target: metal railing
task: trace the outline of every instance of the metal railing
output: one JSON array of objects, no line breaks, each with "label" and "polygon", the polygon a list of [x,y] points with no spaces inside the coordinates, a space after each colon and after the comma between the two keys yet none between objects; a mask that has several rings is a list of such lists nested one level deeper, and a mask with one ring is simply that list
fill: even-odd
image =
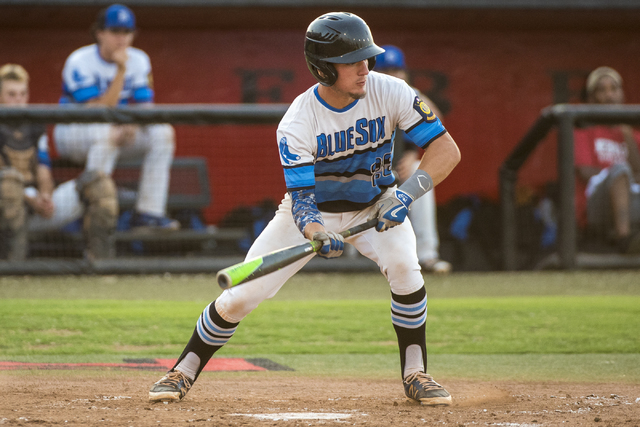
[{"label": "metal railing", "polygon": [[20,108],[0,106],[0,123],[92,123],[100,122],[145,124],[159,123],[207,125],[220,124],[262,124],[277,123],[282,117],[290,104],[186,104],[137,106],[126,106],[114,108],[104,107],[92,107],[68,105],[33,104],[28,106]]},{"label": "metal railing", "polygon": [[558,241],[558,252],[561,267],[565,269],[576,269],[577,236],[575,202],[574,137],[573,133],[576,123],[602,124],[624,124],[640,125],[640,105],[576,105],[560,104],[544,108],[537,120],[508,156],[501,166],[499,174],[503,234],[502,238],[503,254],[503,266],[505,270],[517,270],[517,236],[515,191],[518,172],[533,151],[552,129],[557,128],[557,161],[559,196]]},{"label": "metal railing", "polygon": [[[51,124],[56,123],[132,123],[139,124],[164,123],[194,125],[209,125],[232,124],[241,125],[264,124],[277,124],[286,112],[290,104],[172,104],[110,108],[104,107],[89,107],[70,105],[33,104],[22,108],[0,106],[0,123],[12,124],[31,123]],[[10,274],[14,275],[85,274],[123,274],[180,273],[214,273],[221,269],[242,261],[243,256],[191,256],[187,257],[120,257],[113,259],[94,260],[82,259],[30,259],[20,262],[0,261],[0,276]],[[355,258],[341,257],[328,263],[323,260],[313,259],[304,269],[308,271],[324,271],[328,268],[337,271],[377,271],[376,264],[364,257]]]}]

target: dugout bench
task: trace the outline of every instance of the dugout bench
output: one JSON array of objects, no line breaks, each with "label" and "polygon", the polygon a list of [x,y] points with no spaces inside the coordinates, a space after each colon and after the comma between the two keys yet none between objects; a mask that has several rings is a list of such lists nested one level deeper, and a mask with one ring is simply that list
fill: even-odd
[{"label": "dugout bench", "polygon": [[[221,246],[247,237],[247,230],[236,228],[221,228],[211,225],[206,226],[202,220],[202,211],[212,203],[206,159],[200,157],[176,157],[172,162],[167,209],[167,215],[180,221],[181,229],[177,231],[144,233],[131,230],[128,225],[135,205],[141,168],[141,160],[129,160],[119,161],[112,175],[117,187],[120,210],[118,229],[115,234],[118,256],[177,255],[212,255],[221,250]],[[59,231],[40,233],[30,233],[30,257],[81,257],[84,242],[79,221]],[[62,159],[54,159],[52,166],[52,172],[56,185],[76,178],[82,173],[84,166]]]}]

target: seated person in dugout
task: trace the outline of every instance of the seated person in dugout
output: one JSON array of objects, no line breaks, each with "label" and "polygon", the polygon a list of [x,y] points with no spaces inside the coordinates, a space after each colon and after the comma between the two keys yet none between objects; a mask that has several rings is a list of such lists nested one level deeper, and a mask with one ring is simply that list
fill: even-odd
[{"label": "seated person in dugout", "polygon": [[[640,154],[639,146],[640,133],[627,124],[613,126],[605,125],[588,126],[574,131],[576,182],[576,201],[579,222],[613,242],[621,253],[640,253],[640,233],[637,229],[640,225]],[[609,67],[599,67],[591,72],[586,83],[587,94],[589,102],[595,104],[624,104],[623,80],[617,71]]]},{"label": "seated person in dugout", "polygon": [[[142,166],[138,195],[131,227],[140,230],[176,230],[180,228],[180,222],[166,217],[166,207],[169,189],[170,173],[175,147],[175,132],[170,124],[145,125],[100,123],[86,124],[58,124],[53,132],[57,151],[61,157],[80,163],[86,163],[86,170],[98,171],[111,175],[119,158],[142,158]],[[145,52],[132,46],[136,29],[135,15],[128,7],[115,3],[99,13],[92,27],[92,32],[96,43],[79,48],[67,58],[62,72],[63,93],[59,103],[91,106],[148,105],[154,102],[153,82],[149,57]]]},{"label": "seated person in dugout", "polygon": [[[0,256],[14,261],[24,260],[28,254],[28,231],[46,231],[58,229],[82,217],[86,243],[86,256],[91,259],[113,257],[115,250],[113,235],[117,221],[118,207],[115,184],[107,175],[97,171],[86,171],[77,179],[63,183],[55,189],[51,171],[51,164],[48,152],[48,140],[45,126],[38,124],[0,125]],[[0,68],[0,104],[12,107],[27,106],[29,95],[28,87],[29,77],[27,71],[19,65],[7,64]]]}]

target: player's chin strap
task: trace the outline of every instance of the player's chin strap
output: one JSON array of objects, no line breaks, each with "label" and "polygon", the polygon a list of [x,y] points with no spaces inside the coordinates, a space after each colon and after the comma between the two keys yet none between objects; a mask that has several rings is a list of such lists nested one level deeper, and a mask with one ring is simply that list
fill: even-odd
[{"label": "player's chin strap", "polygon": [[408,180],[395,190],[392,197],[387,197],[378,202],[377,207],[372,213],[370,218],[378,218],[377,231],[383,231],[401,224],[406,217],[411,203],[415,200],[423,195],[433,188],[433,181],[429,174],[422,170],[418,169]]}]

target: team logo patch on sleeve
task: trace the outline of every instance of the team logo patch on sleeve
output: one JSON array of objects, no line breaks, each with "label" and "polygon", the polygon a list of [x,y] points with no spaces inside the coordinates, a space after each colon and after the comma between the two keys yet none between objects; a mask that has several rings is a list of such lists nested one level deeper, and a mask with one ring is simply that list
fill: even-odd
[{"label": "team logo patch on sleeve", "polygon": [[295,161],[299,160],[300,156],[290,152],[289,149],[286,137],[283,137],[279,142],[279,149],[283,162],[288,165]]},{"label": "team logo patch on sleeve", "polygon": [[434,122],[437,118],[435,114],[428,106],[426,103],[417,96],[416,95],[414,102],[413,107],[422,117],[426,122]]}]

